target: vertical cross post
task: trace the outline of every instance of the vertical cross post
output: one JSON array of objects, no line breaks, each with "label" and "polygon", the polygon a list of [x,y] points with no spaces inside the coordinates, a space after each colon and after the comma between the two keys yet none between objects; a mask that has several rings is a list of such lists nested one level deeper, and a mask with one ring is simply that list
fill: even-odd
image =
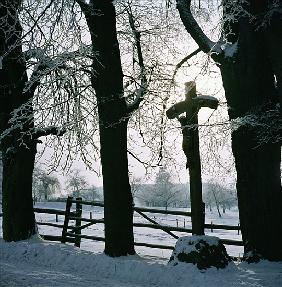
[{"label": "vertical cross post", "polygon": [[185,84],[185,91],[186,111],[185,126],[182,127],[183,131],[183,148],[185,148],[185,153],[187,157],[187,166],[189,170],[190,184],[190,198],[191,202],[192,224],[192,233],[198,235],[204,235],[204,223],[205,219],[204,208],[204,204],[202,200],[202,190],[201,167],[199,144],[198,119],[198,115],[199,107],[193,103],[193,99],[197,98],[196,90],[196,86],[195,82],[189,82]]},{"label": "vertical cross post", "polygon": [[[218,101],[216,98],[208,96],[197,96],[196,89],[196,84],[194,81],[185,83],[185,100],[181,102],[177,103],[167,110],[166,114],[169,119],[177,118],[181,124],[183,139],[182,147],[187,159],[186,167],[189,169],[190,185],[191,215],[192,215],[192,233],[196,235],[204,235],[205,211],[205,206],[202,200],[202,191],[201,168],[199,145],[198,118],[198,112],[201,107],[208,107],[212,109],[216,109],[218,105]],[[183,113],[187,115],[179,117],[179,115]]]}]

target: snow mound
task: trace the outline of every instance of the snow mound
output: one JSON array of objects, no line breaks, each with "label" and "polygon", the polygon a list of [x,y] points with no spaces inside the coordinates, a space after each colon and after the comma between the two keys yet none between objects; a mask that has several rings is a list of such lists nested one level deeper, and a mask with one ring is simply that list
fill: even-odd
[{"label": "snow mound", "polygon": [[210,236],[195,236],[187,236],[179,238],[177,242],[174,250],[170,259],[169,264],[175,266],[182,262],[195,264],[200,270],[205,269],[212,267],[221,268],[225,268],[229,263],[231,261],[229,257],[223,244],[221,243],[219,238]]}]

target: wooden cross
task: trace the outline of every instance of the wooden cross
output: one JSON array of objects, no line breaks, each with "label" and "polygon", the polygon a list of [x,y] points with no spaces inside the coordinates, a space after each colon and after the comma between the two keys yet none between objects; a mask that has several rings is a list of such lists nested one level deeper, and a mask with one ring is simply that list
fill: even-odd
[{"label": "wooden cross", "polygon": [[[183,137],[183,141],[182,148],[186,156],[187,160],[186,168],[189,168],[190,186],[190,198],[191,204],[192,226],[192,233],[196,235],[204,235],[205,207],[202,198],[201,162],[200,159],[198,126],[198,113],[201,107],[208,107],[212,109],[216,109],[218,105],[218,101],[216,98],[209,96],[197,96],[196,91],[196,84],[194,81],[185,83],[185,100],[174,105],[166,112],[168,118],[171,119],[177,118],[181,125]],[[186,113],[186,116],[179,116],[183,113]]]}]

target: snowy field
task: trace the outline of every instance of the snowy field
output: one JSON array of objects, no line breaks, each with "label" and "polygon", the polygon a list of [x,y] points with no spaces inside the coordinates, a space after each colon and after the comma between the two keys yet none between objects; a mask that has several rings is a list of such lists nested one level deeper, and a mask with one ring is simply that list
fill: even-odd
[{"label": "snowy field", "polygon": [[[82,240],[82,245],[80,249],[70,245],[44,241],[39,238],[35,237],[29,240],[16,243],[5,243],[0,237],[0,287],[65,287],[69,286],[84,287],[96,286],[101,287],[111,286],[115,287],[152,286],[161,287],[165,286],[174,287],[219,286],[223,287],[228,286],[260,287],[264,286],[277,287],[282,287],[282,263],[274,263],[263,261],[257,264],[233,263],[223,270],[209,269],[205,271],[199,271],[194,265],[182,264],[175,266],[166,265],[172,251],[153,249],[142,247],[135,247],[139,255],[119,258],[109,258],[103,254],[103,243],[86,240]],[[175,240],[160,230],[140,228],[135,228],[135,238],[136,242],[142,242],[171,245],[175,245]],[[238,214],[235,210],[228,211],[220,219],[216,213],[207,212],[206,219],[207,223],[238,225]],[[150,216],[163,224],[176,225],[178,220],[179,227],[183,227],[184,218],[180,216],[159,216],[151,214]],[[91,211],[93,218],[103,218],[102,208],[83,206],[83,216],[89,218]],[[103,236],[103,224],[97,224],[81,233],[97,236]],[[223,238],[242,239],[235,231],[222,231],[210,234]],[[60,235],[61,230],[50,227],[40,226],[40,233]],[[64,209],[65,203],[40,203],[37,207]],[[55,215],[37,214],[37,221],[55,222]],[[242,252],[241,248],[235,247],[229,247],[228,252],[235,256]],[[135,222],[147,222],[136,215]],[[185,219],[185,226],[190,228],[190,223]],[[59,217],[59,223],[63,223],[63,217]]]},{"label": "snowy field", "polygon": [[[174,246],[177,240],[161,230],[135,227],[134,226],[135,241],[140,242]],[[222,218],[219,218],[217,211],[214,208],[213,212],[206,211],[206,223],[223,224],[237,226],[239,222],[238,213],[237,209],[227,210],[225,214],[222,213]],[[181,227],[191,228],[191,218],[182,216],[155,214],[146,213],[148,216],[162,225],[178,226]],[[154,260],[167,262],[171,254],[171,250],[159,249],[155,249],[144,247],[136,247],[136,251],[140,256]],[[241,240],[241,235],[236,231],[218,230],[214,230],[213,233],[207,229],[205,231],[207,235],[211,235],[226,239]],[[103,219],[103,208],[83,205],[83,211],[82,216],[85,218],[90,218],[90,211],[92,214],[92,219]],[[102,252],[104,249],[104,243],[85,239],[83,239],[81,243],[81,248],[85,250]],[[96,224],[86,229],[82,230],[82,234],[96,236],[104,237],[104,228],[103,224]],[[45,226],[39,226],[39,234],[61,235],[61,229]],[[35,207],[46,208],[65,209],[65,203],[61,202],[38,203]],[[55,215],[40,214],[36,214],[36,218],[38,222],[50,222],[55,223]],[[242,247],[236,246],[226,246],[229,255],[239,257],[243,251]],[[134,215],[134,222],[150,223],[135,212]],[[190,235],[187,233],[181,233],[173,231],[173,233],[179,236],[183,236]],[[58,216],[59,223],[63,224],[64,216]],[[186,209],[177,209],[169,208],[172,210],[191,211]]]}]

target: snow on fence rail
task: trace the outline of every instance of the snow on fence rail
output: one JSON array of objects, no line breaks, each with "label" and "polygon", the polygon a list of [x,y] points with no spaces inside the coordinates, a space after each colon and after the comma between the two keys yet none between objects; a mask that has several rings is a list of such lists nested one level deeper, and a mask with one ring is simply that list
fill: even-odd
[{"label": "snow on fence rail", "polygon": [[[94,224],[104,224],[104,219],[92,219],[92,213],[90,213],[90,218],[86,218],[82,217],[82,205],[86,205],[104,207],[104,203],[101,202],[85,201],[80,198],[74,199],[72,197],[68,197],[65,210],[37,208],[33,210],[38,213],[56,214],[56,222],[58,222],[58,215],[65,215],[64,224],[51,223],[47,222],[37,222],[38,225],[45,225],[57,228],[62,228],[62,236],[46,235],[41,235],[44,239],[52,241],[58,241],[64,243],[68,242],[73,243],[78,247],[80,247],[81,239],[88,239],[98,241],[105,241],[104,237],[81,234],[82,230]],[[133,227],[142,227],[155,229],[159,229],[163,231],[176,239],[180,238],[171,231],[174,231],[184,233],[192,233],[192,229],[183,227],[164,225],[160,224],[143,212],[158,214],[177,215],[191,217],[191,212],[168,210],[162,210],[149,208],[137,207],[133,206],[133,210],[150,223],[144,223],[134,222]],[[234,230],[240,231],[240,226],[235,226],[214,224],[205,224],[204,227],[213,231],[213,229]],[[135,246],[142,246],[151,248],[168,249],[174,250],[174,246],[162,245],[143,242],[135,242]],[[222,243],[228,245],[243,246],[243,242],[241,241],[229,239],[221,239]],[[72,203],[75,203],[76,211],[71,211]],[[73,226],[69,224],[70,219],[76,223]],[[83,226],[81,222],[85,223]]]}]

